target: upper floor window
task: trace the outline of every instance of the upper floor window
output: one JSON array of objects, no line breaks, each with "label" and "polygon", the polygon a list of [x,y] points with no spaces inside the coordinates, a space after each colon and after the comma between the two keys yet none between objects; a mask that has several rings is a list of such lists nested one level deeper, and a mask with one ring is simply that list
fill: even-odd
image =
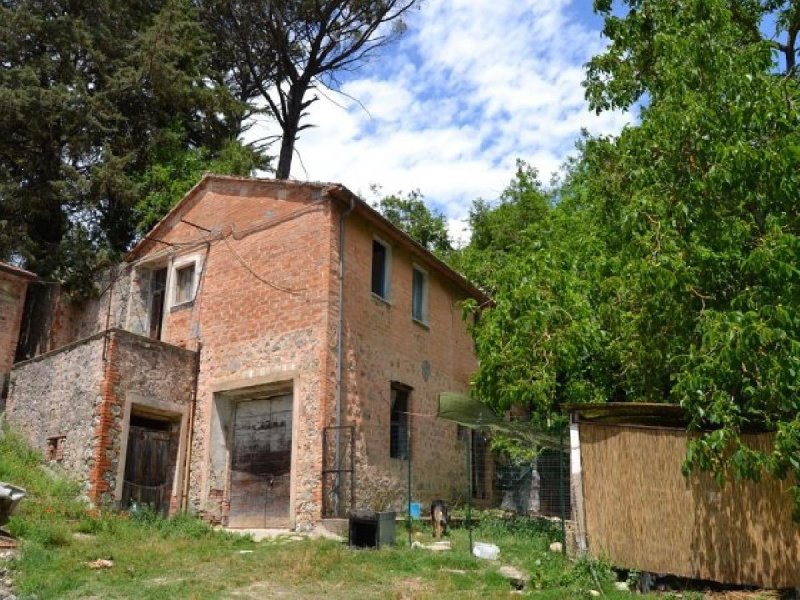
[{"label": "upper floor window", "polygon": [[187,265],[176,268],[175,287],[175,300],[174,304],[177,305],[193,301],[195,277],[195,263],[191,263]]},{"label": "upper floor window", "polygon": [[373,240],[372,253],[372,270],[371,289],[373,293],[385,300],[389,300],[390,280],[390,250],[388,246],[379,240]]},{"label": "upper floor window", "polygon": [[416,266],[413,268],[412,291],[412,319],[421,323],[427,323],[428,319],[428,312],[427,308],[428,298],[428,277],[426,272]]},{"label": "upper floor window", "polygon": [[152,271],[150,274],[150,295],[149,318],[149,337],[161,340],[166,291],[167,273],[166,267]]}]

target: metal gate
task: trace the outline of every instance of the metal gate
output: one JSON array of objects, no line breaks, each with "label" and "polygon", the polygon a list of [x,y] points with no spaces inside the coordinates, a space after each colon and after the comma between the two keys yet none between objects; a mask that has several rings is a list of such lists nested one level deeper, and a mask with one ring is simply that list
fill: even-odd
[{"label": "metal gate", "polygon": [[236,528],[282,528],[290,526],[291,451],[292,445],[292,394],[240,401],[236,404],[233,433],[233,449],[231,461],[229,526]]}]

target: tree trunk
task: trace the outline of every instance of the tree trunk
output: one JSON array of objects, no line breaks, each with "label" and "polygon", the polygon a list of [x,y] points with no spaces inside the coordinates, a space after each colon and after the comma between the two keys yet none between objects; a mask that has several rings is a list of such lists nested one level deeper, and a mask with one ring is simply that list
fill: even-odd
[{"label": "tree trunk", "polygon": [[299,128],[299,122],[301,118],[303,109],[303,98],[308,86],[301,82],[291,86],[287,95],[287,107],[282,130],[282,135],[281,146],[278,165],[276,172],[276,179],[283,180],[289,178],[296,140]]}]

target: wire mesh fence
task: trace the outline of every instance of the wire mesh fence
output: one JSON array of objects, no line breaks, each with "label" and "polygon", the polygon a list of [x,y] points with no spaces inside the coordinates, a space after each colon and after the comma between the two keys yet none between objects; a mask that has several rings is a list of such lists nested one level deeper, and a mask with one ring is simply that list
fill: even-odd
[{"label": "wire mesh fence", "polygon": [[547,532],[548,536],[564,543],[571,511],[570,494],[568,437],[565,430],[549,436],[547,446],[537,446],[532,427],[529,448],[523,436],[512,444],[517,450],[512,453],[501,448],[509,446],[507,435],[496,427],[464,426],[435,416],[414,414],[404,410],[401,401],[400,410],[394,411],[390,433],[390,460],[387,466],[397,475],[393,485],[384,485],[384,491],[393,496],[384,506],[397,512],[403,523],[397,534],[411,545],[450,547],[453,551],[478,552],[490,545],[500,546],[510,535],[532,531]]}]

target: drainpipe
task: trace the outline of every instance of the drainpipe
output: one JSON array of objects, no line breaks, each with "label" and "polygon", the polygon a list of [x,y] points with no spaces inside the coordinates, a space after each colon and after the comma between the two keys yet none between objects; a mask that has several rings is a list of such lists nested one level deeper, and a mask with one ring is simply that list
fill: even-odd
[{"label": "drainpipe", "polygon": [[[335,424],[336,428],[335,447],[335,464],[336,474],[333,489],[334,514],[339,515],[340,487],[341,451],[342,393],[343,351],[344,303],[343,285],[345,262],[345,220],[354,209],[355,205],[354,199],[351,195],[349,208],[341,214],[339,227],[339,315],[337,333],[337,356],[335,402]],[[355,477],[353,472],[350,477]],[[355,460],[354,456],[350,459]]]},{"label": "drainpipe", "polygon": [[196,350],[192,396],[187,427],[187,443],[183,487],[181,502],[181,508],[184,513],[188,510],[188,501],[190,482],[190,476],[192,453],[194,423],[196,410],[196,404],[198,391],[202,342],[198,340]]}]

